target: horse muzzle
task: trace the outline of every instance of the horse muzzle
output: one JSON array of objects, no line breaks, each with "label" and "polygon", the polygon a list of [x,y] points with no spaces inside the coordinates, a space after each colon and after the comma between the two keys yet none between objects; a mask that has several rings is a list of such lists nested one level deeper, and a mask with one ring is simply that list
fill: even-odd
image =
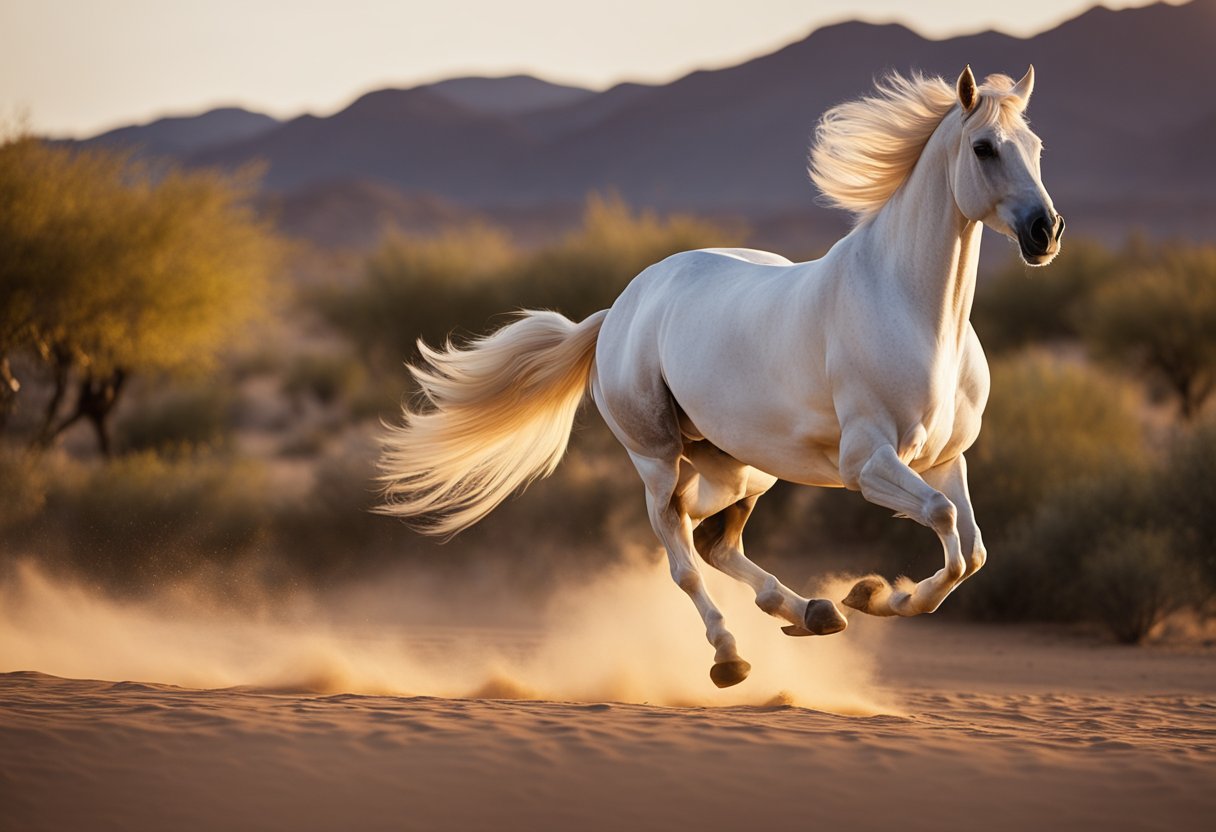
[{"label": "horse muzzle", "polygon": [[1065,228],[1065,222],[1063,216],[1048,210],[1041,210],[1030,215],[1017,225],[1017,238],[1021,255],[1025,262],[1032,266],[1044,265],[1052,260],[1060,249],[1060,240]]}]

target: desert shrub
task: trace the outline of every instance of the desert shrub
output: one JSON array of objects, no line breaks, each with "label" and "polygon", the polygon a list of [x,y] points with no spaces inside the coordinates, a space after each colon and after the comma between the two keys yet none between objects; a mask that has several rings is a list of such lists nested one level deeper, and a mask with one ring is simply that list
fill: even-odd
[{"label": "desert shrub", "polygon": [[1087,554],[1083,571],[1085,597],[1092,606],[1096,616],[1119,642],[1133,644],[1143,640],[1164,615],[1180,604],[1185,595],[1188,584],[1185,565],[1174,553],[1170,534],[1155,530],[1133,529],[1109,536]]},{"label": "desert shrub", "polygon": [[892,510],[868,502],[859,493],[841,488],[816,488],[781,482],[760,499],[746,529],[745,540],[751,559],[777,558],[785,562],[804,564],[808,570],[819,573],[840,570],[859,573],[874,571],[894,576],[900,574],[924,576],[941,567],[942,553],[940,542],[933,532],[913,521],[893,517]]},{"label": "desert shrub", "polygon": [[979,520],[990,542],[997,540],[1012,523],[1031,514],[1039,504],[1079,484],[1108,477],[1143,464],[1145,449],[1136,393],[1132,386],[1082,363],[1065,361],[1036,349],[995,361],[992,366],[992,390],[979,440],[967,454],[973,499]]},{"label": "desert shrub", "polygon": [[1124,367],[1138,370],[1169,391],[1178,400],[1182,415],[1189,419],[1196,415],[1216,386],[1216,248],[1177,248],[1166,250],[1148,263],[1123,269],[1093,293],[1082,307],[1081,328],[1095,353]]},{"label": "desert shrub", "polygon": [[230,563],[257,550],[266,537],[267,491],[263,471],[253,462],[198,455],[176,459],[164,459],[150,452],[129,455],[100,466],[69,465],[58,472],[47,493],[45,509],[24,529],[21,537],[43,556],[56,558],[94,577],[117,586],[133,586],[187,575],[206,565]]},{"label": "desert shrub", "polygon": [[610,305],[625,285],[643,268],[676,252],[711,245],[728,245],[737,240],[739,233],[685,215],[662,218],[649,212],[635,213],[619,199],[592,197],[587,203],[582,226],[559,243],[528,253],[515,249],[501,232],[479,225],[427,239],[391,238],[368,262],[362,280],[352,287],[330,288],[313,294],[310,301],[323,317],[353,341],[364,356],[386,368],[417,357],[415,342],[420,338],[434,345],[453,335],[458,340],[483,332],[506,319],[503,315],[519,308],[552,308],[576,320]]},{"label": "desert shrub", "polygon": [[1081,562],[1097,541],[1108,537],[1114,529],[1148,528],[1157,524],[1157,514],[1135,388],[1084,363],[1066,361],[1036,349],[994,360],[992,391],[979,440],[968,454],[971,496],[989,553],[986,567],[971,580],[957,602],[960,612],[976,618],[1078,620],[1090,614],[1077,600],[1085,597]]},{"label": "desert shrub", "polygon": [[[53,146],[27,136],[0,143],[0,370],[11,353],[37,356],[46,366],[55,391],[38,436],[44,445],[82,418],[93,424],[102,453],[111,453],[110,427],[116,406],[133,373],[195,375],[214,367],[219,354],[246,330],[245,324],[263,312],[271,273],[281,253],[267,222],[256,216],[252,204],[256,184],[249,175],[231,177],[209,172],[155,171],[120,153]],[[73,410],[61,416],[58,411],[69,386],[77,387]]]},{"label": "desert shrub", "polygon": [[311,578],[344,576],[388,556],[406,557],[417,544],[404,524],[382,522],[368,513],[375,500],[373,454],[367,453],[338,453],[323,458],[315,465],[313,486],[301,498],[283,502],[276,507],[274,521],[274,548],[286,574]]},{"label": "desert shrub", "polygon": [[1209,603],[1216,594],[1216,476],[1216,419],[1209,419],[1191,431],[1184,433],[1173,443],[1155,483],[1155,492],[1158,496],[1161,514],[1172,530],[1177,550],[1195,569],[1200,603]]},{"label": "desert shrub", "polygon": [[1101,542],[1140,530],[1163,530],[1153,478],[1143,466],[1115,470],[1104,477],[1083,479],[1044,498],[1029,516],[1022,517],[997,536],[986,536],[989,556],[985,567],[966,584],[966,592],[960,593],[957,601],[961,611],[974,619],[1076,621],[1090,617],[1095,610],[1084,602],[1089,593],[1084,573],[1086,558]]},{"label": "desert shrub", "polygon": [[283,383],[283,390],[297,402],[310,398],[323,405],[330,405],[348,398],[361,388],[365,379],[365,371],[362,364],[349,355],[329,353],[317,353],[299,356],[287,371]]},{"label": "desert shrub", "polygon": [[216,387],[190,387],[144,402],[137,408],[129,409],[118,424],[119,446],[128,451],[176,451],[205,447],[216,447],[225,443],[231,432],[232,397],[223,389]]},{"label": "desert shrub", "polygon": [[275,347],[263,345],[259,347],[242,350],[232,357],[227,366],[235,380],[240,381],[259,376],[273,375],[282,372],[287,362],[281,351]]},{"label": "desert shrub", "polygon": [[311,302],[321,315],[352,341],[366,357],[389,367],[416,355],[416,342],[420,337],[431,343],[442,342],[451,331],[477,332],[485,328],[491,317],[509,309],[503,308],[499,284],[504,271],[520,256],[503,233],[483,225],[451,230],[433,238],[418,239],[401,236],[391,236],[367,262],[362,279],[355,287],[331,287],[312,293]]},{"label": "desert shrub", "polygon": [[403,366],[397,373],[384,372],[366,376],[364,384],[351,395],[349,405],[351,417],[357,421],[375,420],[392,421],[400,418],[402,402],[410,382]]},{"label": "desert shrub", "polygon": [[[1213,517],[1216,495],[1210,473],[1216,461],[1216,423],[1182,436],[1163,460],[1148,460],[1117,469],[1101,477],[1085,479],[1045,497],[1030,515],[1017,521],[995,542],[990,538],[988,565],[970,581],[960,600],[967,615],[1008,620],[1097,620],[1106,623],[1120,639],[1131,639],[1131,633],[1150,628],[1160,612],[1191,605],[1202,611],[1216,594],[1216,521]],[[1111,587],[1103,592],[1119,599],[1110,610],[1091,598],[1099,591],[1094,572],[1109,567]],[[1126,598],[1139,589],[1145,597]],[[1130,562],[1142,556],[1140,566]]]},{"label": "desert shrub", "polygon": [[1069,241],[1060,257],[1046,269],[1034,269],[1017,260],[1011,260],[1008,266],[978,283],[972,316],[973,324],[986,349],[993,354],[1022,347],[1034,343],[1079,338],[1077,319],[1079,308],[1099,285],[1119,269],[1125,256],[1131,256],[1130,249],[1121,256],[1095,243],[1084,241]]},{"label": "desert shrub", "polygon": [[508,500],[483,521],[445,543],[416,533],[398,519],[370,513],[379,500],[374,463],[376,452],[366,440],[348,439],[348,445],[331,448],[315,466],[315,482],[302,497],[280,503],[275,509],[273,547],[286,571],[315,580],[359,574],[374,566],[416,561],[432,569],[467,569],[473,564],[507,565],[511,580],[533,587],[574,571],[583,574],[612,565],[639,544],[654,546],[646,515],[642,488],[627,457],[602,425],[591,424],[576,433],[569,456],[551,478],[534,483],[523,496]]},{"label": "desert shrub", "polygon": [[592,196],[588,199],[581,227],[557,245],[543,248],[517,262],[503,284],[504,308],[552,308],[576,320],[610,306],[630,280],[647,267],[675,253],[710,246],[732,245],[738,241],[739,232],[685,214],[662,218],[650,211],[636,212],[617,197]]}]

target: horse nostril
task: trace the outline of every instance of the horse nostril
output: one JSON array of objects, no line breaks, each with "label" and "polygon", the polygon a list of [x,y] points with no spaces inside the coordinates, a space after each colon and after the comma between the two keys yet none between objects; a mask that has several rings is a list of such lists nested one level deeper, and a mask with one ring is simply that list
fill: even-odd
[{"label": "horse nostril", "polygon": [[1050,221],[1045,213],[1036,217],[1032,222],[1030,230],[1030,235],[1031,239],[1041,250],[1046,251],[1053,239],[1053,231],[1054,223]]},{"label": "horse nostril", "polygon": [[1054,239],[1058,242],[1064,232],[1066,224],[1062,215],[1058,214],[1056,216],[1056,226],[1054,234]]}]

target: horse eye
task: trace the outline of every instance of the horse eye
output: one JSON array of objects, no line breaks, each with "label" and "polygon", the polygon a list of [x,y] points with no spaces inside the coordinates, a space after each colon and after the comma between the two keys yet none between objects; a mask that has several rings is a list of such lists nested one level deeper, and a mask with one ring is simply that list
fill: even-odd
[{"label": "horse eye", "polygon": [[989,141],[981,141],[972,146],[977,157],[981,159],[990,159],[997,157],[997,152],[994,146]]}]

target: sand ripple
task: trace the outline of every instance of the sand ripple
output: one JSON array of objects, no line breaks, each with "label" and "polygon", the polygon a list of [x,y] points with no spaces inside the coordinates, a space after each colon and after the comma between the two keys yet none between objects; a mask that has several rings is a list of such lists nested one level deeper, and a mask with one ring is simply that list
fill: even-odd
[{"label": "sand ripple", "polygon": [[156,684],[72,680],[25,672],[0,675],[0,791],[5,829],[492,829],[741,829],[781,822],[917,829],[1148,829],[1201,828],[1216,812],[1216,708],[1202,693],[1172,694],[905,692],[903,716],[847,717],[786,705],[709,708],[351,695],[322,696],[243,689],[201,691]]}]

